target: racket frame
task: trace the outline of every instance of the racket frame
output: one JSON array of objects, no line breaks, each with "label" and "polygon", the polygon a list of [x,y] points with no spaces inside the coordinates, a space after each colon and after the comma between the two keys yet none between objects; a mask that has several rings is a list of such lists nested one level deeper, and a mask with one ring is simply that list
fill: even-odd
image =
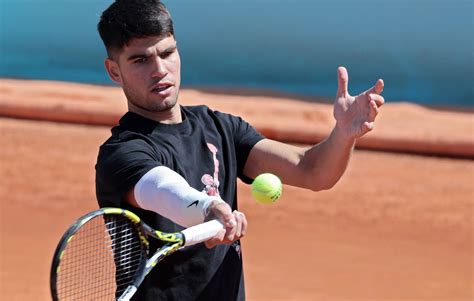
[{"label": "racket frame", "polygon": [[112,215],[121,215],[132,221],[135,226],[140,238],[146,247],[146,252],[149,256],[148,244],[149,246],[148,237],[150,236],[165,243],[162,247],[155,252],[148,260],[142,260],[136,274],[136,276],[132,283],[128,286],[117,300],[129,300],[133,295],[145,277],[156,265],[160,261],[165,257],[176,251],[180,248],[185,245],[185,237],[182,232],[168,233],[155,230],[143,222],[137,215],[130,211],[119,208],[106,207],[90,212],[81,217],[73,224],[69,228],[64,234],[59,242],[54,254],[50,274],[50,288],[53,301],[59,300],[58,293],[57,282],[60,271],[60,266],[62,257],[67,246],[73,239],[75,234],[80,230],[82,226],[97,216]]}]

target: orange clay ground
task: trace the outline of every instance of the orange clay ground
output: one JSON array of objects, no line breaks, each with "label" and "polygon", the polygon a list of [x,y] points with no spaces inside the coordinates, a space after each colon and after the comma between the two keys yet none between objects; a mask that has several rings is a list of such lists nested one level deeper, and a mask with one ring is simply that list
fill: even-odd
[{"label": "orange clay ground", "polygon": [[[474,300],[473,231],[474,202],[473,113],[432,110],[406,103],[385,105],[375,131],[358,145],[366,150],[356,150],[346,174],[333,190],[318,193],[286,186],[278,203],[270,206],[256,204],[251,198],[248,185],[239,184],[240,209],[246,213],[249,223],[248,235],[242,240],[248,300]],[[94,166],[97,148],[109,134],[109,126],[125,108],[118,89],[62,83],[0,80],[0,153],[1,257],[0,300],[49,300],[49,270],[54,249],[63,232],[75,218],[96,207],[94,188]],[[243,116],[269,136],[284,139],[299,134],[293,141],[310,142],[331,129],[330,105],[321,103],[316,104],[274,96],[256,96],[185,90],[181,94],[184,103],[203,102],[222,110]],[[400,151],[458,156],[465,159],[379,151],[403,145]],[[89,125],[33,120],[38,119],[56,120],[64,115],[63,120],[105,125]]]}]

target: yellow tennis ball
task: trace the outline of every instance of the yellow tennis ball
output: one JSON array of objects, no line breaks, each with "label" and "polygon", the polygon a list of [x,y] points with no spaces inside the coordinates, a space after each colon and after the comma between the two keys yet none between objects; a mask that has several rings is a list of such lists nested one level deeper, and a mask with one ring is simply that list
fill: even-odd
[{"label": "yellow tennis ball", "polygon": [[257,176],[254,180],[252,184],[252,194],[255,200],[259,203],[265,204],[269,204],[273,203],[281,196],[282,190],[282,183],[278,177],[270,173],[264,173]]}]

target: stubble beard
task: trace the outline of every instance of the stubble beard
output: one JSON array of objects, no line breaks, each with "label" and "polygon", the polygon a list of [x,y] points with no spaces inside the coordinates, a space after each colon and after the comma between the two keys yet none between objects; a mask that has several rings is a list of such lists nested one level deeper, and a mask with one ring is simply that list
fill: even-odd
[{"label": "stubble beard", "polygon": [[146,97],[139,96],[134,92],[127,88],[123,87],[123,90],[129,104],[129,110],[134,107],[144,112],[155,113],[161,113],[170,111],[174,108],[177,103],[178,93],[170,96],[160,101],[152,100],[146,100]]}]

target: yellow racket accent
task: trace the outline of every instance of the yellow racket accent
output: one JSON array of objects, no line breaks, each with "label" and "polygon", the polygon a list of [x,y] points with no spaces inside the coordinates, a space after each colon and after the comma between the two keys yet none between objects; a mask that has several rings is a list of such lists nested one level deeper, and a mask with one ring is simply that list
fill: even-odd
[{"label": "yellow racket accent", "polygon": [[124,211],[123,214],[130,219],[135,223],[139,224],[141,220],[140,219],[137,215],[132,212],[127,210],[122,210]]},{"label": "yellow racket accent", "polygon": [[174,242],[178,242],[182,241],[182,238],[177,235],[173,233],[164,233],[159,231],[155,231],[155,233],[159,239],[164,240],[162,241]]},{"label": "yellow racket accent", "polygon": [[127,217],[135,223],[140,223],[141,220],[137,215],[130,211],[124,209],[118,208],[102,208],[103,212],[107,214],[119,214],[123,215]]}]

